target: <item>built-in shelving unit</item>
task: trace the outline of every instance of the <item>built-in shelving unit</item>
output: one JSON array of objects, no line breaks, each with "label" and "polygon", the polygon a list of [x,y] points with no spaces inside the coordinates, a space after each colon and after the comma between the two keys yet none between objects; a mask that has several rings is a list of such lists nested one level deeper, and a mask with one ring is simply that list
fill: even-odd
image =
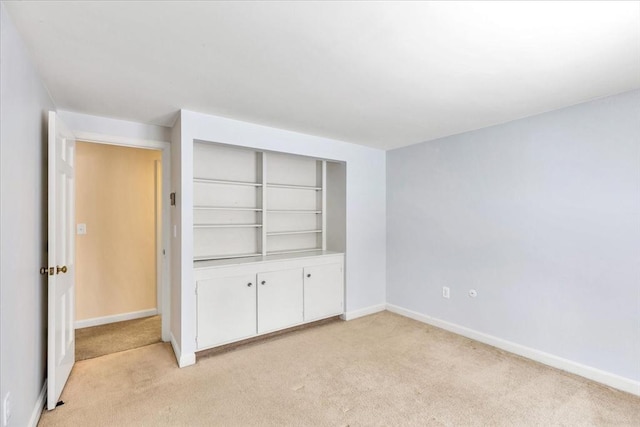
[{"label": "built-in shelving unit", "polygon": [[263,152],[217,144],[195,142],[194,147],[194,222],[194,257],[196,261],[299,253],[313,251],[326,250],[327,228],[326,214],[327,210],[327,161],[290,154]]},{"label": "built-in shelving unit", "polygon": [[194,170],[193,187],[194,193],[193,222],[194,260],[198,261],[216,259],[249,257],[263,254],[262,238],[263,218],[264,214],[262,205],[263,187],[263,175],[262,171],[263,159],[262,153],[213,144],[195,142],[194,147]]},{"label": "built-in shelving unit", "polygon": [[196,304],[196,348],[203,350],[315,321],[344,313],[344,263],[346,212],[346,164],[291,154],[258,151],[240,147],[206,142],[194,142],[193,216],[194,269]]}]

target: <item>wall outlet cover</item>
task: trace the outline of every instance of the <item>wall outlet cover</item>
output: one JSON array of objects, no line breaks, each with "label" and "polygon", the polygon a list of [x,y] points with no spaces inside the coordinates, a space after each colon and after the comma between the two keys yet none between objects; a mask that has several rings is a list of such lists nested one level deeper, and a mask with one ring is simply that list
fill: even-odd
[{"label": "wall outlet cover", "polygon": [[80,223],[78,224],[77,225],[77,235],[86,235],[87,233],[87,227],[85,223]]}]

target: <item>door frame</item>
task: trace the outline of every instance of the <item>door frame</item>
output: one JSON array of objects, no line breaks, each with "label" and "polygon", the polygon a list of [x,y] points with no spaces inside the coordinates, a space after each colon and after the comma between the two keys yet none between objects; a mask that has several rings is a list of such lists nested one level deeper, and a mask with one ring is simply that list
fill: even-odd
[{"label": "door frame", "polygon": [[162,210],[161,221],[162,239],[156,239],[156,249],[157,269],[162,273],[157,275],[157,309],[161,317],[162,341],[166,342],[170,341],[170,266],[171,262],[170,241],[170,200],[169,195],[171,171],[170,142],[108,135],[90,132],[77,131],[73,130],[76,141],[135,148],[160,150],[161,154],[162,176]]}]

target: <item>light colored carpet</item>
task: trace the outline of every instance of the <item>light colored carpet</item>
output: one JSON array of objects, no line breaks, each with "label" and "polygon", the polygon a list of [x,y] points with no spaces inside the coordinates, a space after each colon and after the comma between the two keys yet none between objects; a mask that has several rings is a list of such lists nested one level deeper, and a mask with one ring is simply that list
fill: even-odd
[{"label": "light colored carpet", "polygon": [[152,344],[161,342],[161,320],[160,316],[153,316],[144,318],[79,329],[75,330],[75,351],[76,361],[84,360],[122,351],[133,349]]},{"label": "light colored carpet", "polygon": [[195,366],[178,369],[169,343],[158,344],[77,363],[62,397],[66,404],[42,416],[39,426],[529,426],[640,426],[640,398],[542,365],[433,327],[387,312],[346,322],[334,322],[276,337],[201,359]]}]

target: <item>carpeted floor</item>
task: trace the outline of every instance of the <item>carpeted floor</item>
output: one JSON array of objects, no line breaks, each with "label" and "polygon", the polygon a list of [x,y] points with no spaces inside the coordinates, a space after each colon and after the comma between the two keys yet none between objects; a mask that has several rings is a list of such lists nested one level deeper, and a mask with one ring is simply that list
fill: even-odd
[{"label": "carpeted floor", "polygon": [[178,369],[170,344],[162,343],[76,363],[62,397],[66,404],[42,416],[39,426],[426,426],[640,426],[640,398],[528,360],[427,325],[387,312],[346,322],[334,322],[280,336],[200,359],[195,366]]},{"label": "carpeted floor", "polygon": [[85,360],[117,352],[133,349],[152,344],[161,342],[161,320],[160,316],[153,316],[144,318],[79,329],[75,330],[75,351],[76,361]]}]

